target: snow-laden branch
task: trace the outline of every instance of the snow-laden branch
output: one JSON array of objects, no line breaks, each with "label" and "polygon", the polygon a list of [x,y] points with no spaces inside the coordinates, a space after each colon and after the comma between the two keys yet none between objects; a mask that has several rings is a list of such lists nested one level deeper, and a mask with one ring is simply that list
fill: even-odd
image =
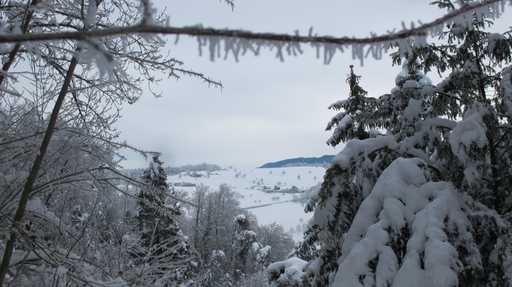
[{"label": "snow-laden branch", "polygon": [[181,27],[160,26],[148,24],[152,22],[143,21],[138,25],[123,27],[115,27],[107,29],[52,33],[18,34],[0,34],[0,43],[15,43],[41,41],[72,40],[85,41],[91,38],[106,37],[131,34],[189,35],[198,37],[200,47],[209,46],[211,60],[220,55],[220,44],[223,40],[225,54],[232,52],[237,60],[240,52],[244,53],[248,50],[252,51],[257,55],[261,47],[266,47],[270,49],[277,48],[277,57],[283,60],[283,47],[289,55],[301,53],[300,43],[309,43],[318,50],[317,55],[319,56],[320,48],[324,48],[324,62],[329,63],[332,57],[337,50],[344,52],[344,48],[352,48],[353,58],[363,59],[371,53],[374,58],[381,58],[382,50],[386,51],[391,45],[397,45],[407,50],[407,39],[413,39],[421,45],[426,43],[427,37],[442,37],[443,30],[446,24],[455,23],[471,29],[474,15],[478,18],[487,17],[495,19],[503,12],[507,2],[512,6],[512,0],[487,0],[466,4],[431,22],[414,27],[413,23],[409,29],[403,23],[403,29],[397,32],[391,31],[387,34],[378,36],[372,33],[371,37],[363,38],[358,38],[323,36],[314,35],[311,28],[307,36],[300,36],[297,31],[295,35],[268,33],[254,33],[249,31],[224,29],[205,28],[200,25]]}]

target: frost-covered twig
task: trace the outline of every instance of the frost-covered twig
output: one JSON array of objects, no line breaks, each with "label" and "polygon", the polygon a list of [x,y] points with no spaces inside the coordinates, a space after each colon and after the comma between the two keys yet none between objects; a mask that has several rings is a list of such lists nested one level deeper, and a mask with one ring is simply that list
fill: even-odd
[{"label": "frost-covered twig", "polygon": [[131,150],[140,154],[146,158],[151,154],[155,154],[157,152],[148,151],[136,148],[132,146],[125,142],[119,142],[113,141],[103,138],[89,134],[87,134],[81,133],[75,130],[67,129],[63,129],[71,133],[77,134],[77,135],[86,137],[90,137],[104,142],[121,148],[126,148]]},{"label": "frost-covered twig", "polygon": [[476,5],[466,5],[459,9],[429,23],[420,26],[416,28],[405,29],[397,33],[390,33],[385,35],[366,38],[352,38],[344,37],[338,38],[330,36],[304,36],[284,34],[264,33],[254,33],[249,31],[224,29],[204,28],[200,26],[172,27],[141,25],[122,27],[117,27],[100,30],[92,30],[71,32],[28,34],[6,34],[0,35],[0,43],[28,42],[33,41],[72,40],[87,40],[87,38],[114,36],[124,34],[144,33],[165,34],[185,34],[195,36],[207,36],[230,37],[252,40],[264,40],[284,42],[321,43],[342,45],[359,44],[370,44],[380,42],[385,42],[408,38],[416,36],[425,36],[430,35],[437,36],[438,34],[432,34],[432,29],[438,28],[449,22],[467,14],[486,7],[493,6],[493,10],[492,16],[496,17],[503,9],[494,10],[497,7],[504,7],[498,4],[508,0],[490,0],[481,2]]},{"label": "frost-covered twig", "polygon": [[[8,58],[8,60],[3,63],[2,70],[3,72],[7,72],[10,68],[12,64],[13,64],[17,53],[19,52],[21,45],[20,43],[17,43],[10,52]],[[23,20],[22,27],[22,33],[24,34],[27,32],[28,28],[33,16],[34,11],[32,10],[28,10],[27,8],[27,12]],[[2,84],[5,78],[5,74],[4,73],[0,73],[0,85]],[[39,0],[32,0],[32,1],[29,6],[34,6],[38,4]]]},{"label": "frost-covered twig", "polygon": [[[101,167],[97,169],[100,170],[108,170],[124,179],[125,181],[129,182],[134,183],[140,187],[152,188],[152,186],[147,184],[147,183],[142,182],[130,177],[128,177],[124,175],[118,171],[109,167]],[[192,206],[197,207],[197,205],[181,198],[176,197],[164,191],[162,191],[165,195],[173,199]],[[139,200],[145,202],[147,202],[145,200],[141,199],[138,197],[133,197]],[[108,182],[109,179],[101,179],[104,181]],[[120,191],[124,194],[126,192]],[[147,203],[151,206],[153,204]],[[117,179],[119,178],[114,178]]]},{"label": "frost-covered twig", "polygon": [[[465,5],[429,23],[407,29],[404,24],[404,29],[398,32],[390,32],[384,35],[378,36],[373,33],[371,37],[363,38],[357,38],[322,36],[313,35],[311,29],[308,36],[268,33],[254,33],[249,31],[224,29],[205,28],[201,26],[174,27],[150,25],[142,23],[134,26],[116,27],[106,29],[69,32],[33,34],[6,34],[0,35],[0,43],[13,43],[37,41],[70,40],[89,41],[86,39],[139,33],[150,34],[178,35],[183,34],[200,37],[201,46],[209,45],[211,57],[220,51],[219,42],[224,41],[226,53],[232,51],[237,58],[239,51],[245,52],[250,49],[257,55],[261,46],[278,49],[277,53],[281,56],[283,45],[275,43],[288,43],[287,50],[290,55],[301,48],[296,43],[309,43],[317,48],[324,47],[324,60],[327,64],[336,50],[344,51],[343,47],[352,46],[353,57],[361,59],[371,52],[374,58],[380,58],[382,49],[386,50],[391,45],[398,45],[405,48],[406,39],[412,38],[420,43],[425,43],[427,37],[434,37],[441,36],[445,25],[449,23],[455,23],[471,28],[473,15],[480,19],[484,17],[498,18],[506,3],[512,4],[512,0],[490,0],[488,1],[480,1]],[[363,48],[370,45],[366,53]],[[230,40],[234,38],[241,41]]]}]

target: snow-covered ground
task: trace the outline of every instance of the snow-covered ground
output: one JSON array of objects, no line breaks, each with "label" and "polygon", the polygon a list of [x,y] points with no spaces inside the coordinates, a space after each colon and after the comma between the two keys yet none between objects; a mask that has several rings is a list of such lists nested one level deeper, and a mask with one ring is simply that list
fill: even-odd
[{"label": "snow-covered ground", "polygon": [[[212,172],[208,178],[205,172],[201,172],[202,177],[196,177],[186,176],[183,172],[180,176],[176,175],[168,177],[168,181],[173,184],[180,183],[191,183],[197,185],[201,183],[208,186],[213,189],[218,189],[219,185],[223,183],[230,185],[233,189],[240,194],[241,207],[246,208],[256,215],[259,225],[274,223],[275,222],[283,226],[285,231],[294,231],[293,238],[296,242],[302,240],[302,231],[304,231],[307,223],[312,216],[312,213],[305,213],[303,204],[290,201],[295,198],[301,197],[301,193],[293,194],[278,192],[268,192],[264,191],[264,187],[271,189],[278,187],[282,190],[291,188],[294,186],[301,190],[307,190],[322,182],[325,171],[324,167],[302,167],[268,168],[261,169],[257,168],[234,168]],[[183,186],[177,186],[178,189],[182,189],[190,193],[195,190],[195,187]]]}]

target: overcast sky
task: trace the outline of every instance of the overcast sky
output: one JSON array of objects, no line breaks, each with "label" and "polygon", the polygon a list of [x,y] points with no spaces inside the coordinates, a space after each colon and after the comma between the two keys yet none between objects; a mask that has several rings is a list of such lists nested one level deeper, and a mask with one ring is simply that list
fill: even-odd
[{"label": "overcast sky", "polygon": [[[167,38],[171,55],[185,63],[184,68],[203,73],[215,80],[221,81],[225,89],[210,87],[199,79],[183,77],[178,81],[171,79],[162,81],[157,89],[162,91],[163,98],[154,98],[148,92],[135,105],[125,105],[122,112],[123,117],[117,124],[122,139],[138,148],[161,152],[166,166],[178,166],[205,162],[226,167],[230,165],[237,167],[256,167],[267,163],[295,157],[317,157],[327,154],[337,154],[343,146],[332,148],[325,143],[332,133],[324,131],[327,123],[337,112],[326,109],[330,104],[348,96],[348,85],[344,82],[350,65],[354,65],[356,74],[363,76],[360,85],[368,91],[370,96],[377,97],[390,91],[401,68],[392,66],[388,55],[378,61],[368,57],[362,67],[359,60],[353,60],[350,51],[336,55],[330,65],[324,65],[322,59],[317,59],[315,49],[303,44],[304,53],[297,57],[287,57],[283,63],[275,57],[275,51],[266,50],[259,56],[248,54],[240,58],[238,64],[232,56],[211,62],[208,55],[199,56],[197,41],[194,37],[181,36],[176,46],[174,36]],[[269,32],[293,34],[296,29],[304,36],[311,26],[318,35],[366,37],[372,32],[379,34],[395,29],[400,30],[403,21],[409,25],[413,21],[429,22],[442,16],[445,12],[423,0],[364,0],[358,1],[336,0],[309,1],[295,0],[235,0],[234,10],[220,0],[161,0],[153,3],[159,11],[165,10],[171,18],[170,24],[177,27],[200,24],[206,27],[240,29],[256,32]],[[128,160],[122,163],[125,168],[146,167],[147,163],[141,156],[125,151]],[[507,14],[495,23],[503,27],[510,25],[505,19],[512,14],[508,6]]]}]

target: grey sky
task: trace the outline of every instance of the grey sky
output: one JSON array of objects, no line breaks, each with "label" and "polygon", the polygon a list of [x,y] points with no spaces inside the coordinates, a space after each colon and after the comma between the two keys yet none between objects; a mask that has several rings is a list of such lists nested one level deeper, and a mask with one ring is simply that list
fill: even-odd
[{"label": "grey sky", "polygon": [[[275,51],[266,50],[258,57],[248,53],[236,63],[232,56],[211,62],[206,52],[200,58],[196,38],[181,36],[177,45],[173,45],[176,37],[168,37],[171,55],[185,62],[184,67],[205,74],[215,80],[221,81],[224,86],[223,90],[211,87],[194,78],[184,77],[178,81],[171,79],[163,81],[157,88],[162,91],[163,97],[156,99],[147,93],[134,105],[124,107],[123,117],[117,124],[122,139],[139,148],[161,152],[165,165],[176,166],[206,162],[223,166],[256,167],[268,162],[297,157],[312,157],[339,153],[341,146],[334,149],[325,144],[331,133],[324,131],[326,125],[335,112],[326,109],[330,104],[348,96],[348,87],[345,81],[350,65],[354,65],[356,74],[362,75],[361,85],[375,98],[391,90],[400,67],[392,67],[388,55],[379,61],[368,58],[361,68],[359,60],[352,60],[351,51],[336,55],[330,65],[324,65],[322,59],[317,59],[315,50],[307,45],[303,45],[304,54],[297,57],[287,57],[284,63],[275,58]],[[371,0],[351,1],[337,0],[311,1],[289,0],[236,0],[234,10],[222,2],[214,0],[162,0],[154,3],[159,12],[167,7],[166,13],[171,16],[171,26],[179,26],[201,24],[206,27],[240,29],[256,32],[269,32],[293,34],[297,28],[302,35],[306,34],[311,26],[320,35],[367,37],[371,31],[380,34],[393,29],[400,30],[402,21],[410,25],[411,21],[428,22],[442,16],[445,12],[423,0]],[[122,165],[128,168],[147,166],[142,157],[126,151],[127,160]],[[506,27],[505,15],[496,23]]]}]

